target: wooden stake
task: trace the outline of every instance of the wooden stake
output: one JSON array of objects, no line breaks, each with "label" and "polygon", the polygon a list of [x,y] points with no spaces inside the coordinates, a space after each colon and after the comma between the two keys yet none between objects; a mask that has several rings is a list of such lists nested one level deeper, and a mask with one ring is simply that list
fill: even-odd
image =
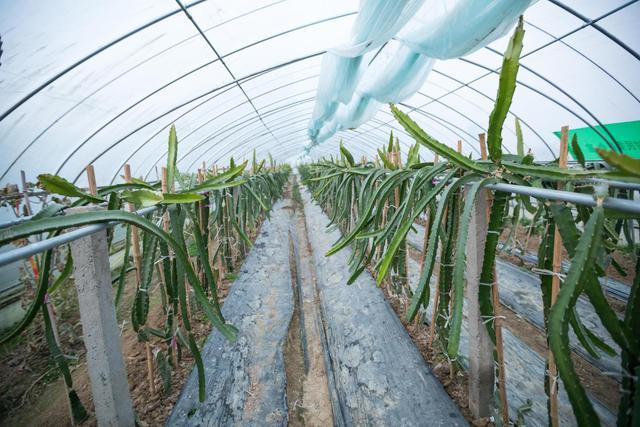
[{"label": "wooden stake", "polygon": [[457,152],[461,154],[462,154],[462,142],[463,141],[459,140],[457,142]]},{"label": "wooden stake", "polygon": [[[499,296],[499,289],[497,279],[497,273],[494,263],[493,270],[493,276],[494,280],[492,284],[492,303],[494,311],[494,327],[496,342],[496,360],[498,367],[498,390],[502,404],[502,416],[504,425],[509,425],[509,413],[506,390],[506,379],[504,359],[504,354],[502,330],[502,325],[501,308]],[[485,133],[480,133],[479,138],[481,157],[482,160],[488,160]],[[490,210],[493,200],[491,193],[487,190],[487,207],[486,216],[488,222],[490,215]]]},{"label": "wooden stake", "polygon": [[[134,264],[136,268],[136,278],[138,286],[139,286],[141,279],[140,275],[141,269],[141,259],[139,239],[139,235],[137,227],[131,226],[131,236],[132,240],[133,252]],[[124,164],[124,170],[125,180],[128,184],[132,181],[131,170],[129,164]],[[132,203],[127,203],[129,212],[135,212],[135,205]]]},{"label": "wooden stake", "polygon": [[31,216],[33,214],[30,203],[27,184],[26,181],[26,177],[25,173],[22,169],[20,172],[22,189],[23,193],[23,197],[26,209],[26,211],[27,215]]},{"label": "wooden stake", "polygon": [[[164,194],[168,192],[167,180],[168,174],[166,167],[161,167],[161,190]],[[169,232],[170,226],[170,222],[168,212],[164,212],[163,217],[163,228],[165,232]],[[172,252],[170,249],[170,256],[172,256]]]},{"label": "wooden stake", "polygon": [[95,196],[97,195],[97,187],[96,182],[95,173],[93,165],[92,166],[91,164],[86,167],[86,171],[88,180],[89,193]]},{"label": "wooden stake", "polygon": [[[559,274],[561,270],[562,258],[562,238],[556,225],[554,229],[553,264],[553,270],[551,293],[551,307],[555,304],[559,292],[560,284]],[[550,386],[550,391],[549,395],[550,403],[550,417],[551,425],[555,427],[559,425],[557,396],[558,392],[557,383],[557,369],[553,354],[549,349],[548,356],[548,366]],[[567,168],[568,148],[568,137],[569,127],[564,125],[561,129],[561,133],[559,159],[559,168]],[[558,190],[564,189],[563,183],[558,183]]]},{"label": "wooden stake", "polygon": [[[135,267],[137,287],[139,287],[141,282],[141,259],[138,229],[131,225],[131,233],[133,248],[133,255]],[[145,347],[147,367],[147,372],[149,387],[152,396],[156,396],[156,391],[153,372],[153,359],[149,342],[145,342]],[[130,166],[128,163],[124,165],[125,182],[129,183],[132,181],[131,170]],[[135,212],[135,205],[132,203],[127,203],[129,212]]]},{"label": "wooden stake", "polygon": [[486,135],[485,133],[481,133],[477,136],[479,136],[480,148],[481,154],[481,158],[482,160],[486,160],[488,159],[486,143]]}]

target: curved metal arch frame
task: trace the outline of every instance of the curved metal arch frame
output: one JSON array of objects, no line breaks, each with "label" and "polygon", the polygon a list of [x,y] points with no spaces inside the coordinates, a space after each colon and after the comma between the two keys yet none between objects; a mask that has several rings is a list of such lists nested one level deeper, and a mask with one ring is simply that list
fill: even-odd
[{"label": "curved metal arch frame", "polygon": [[[540,140],[553,156],[556,156],[552,149],[542,136],[531,126],[528,123],[528,122],[521,117],[510,110],[508,113],[509,114],[516,118]],[[462,85],[462,87],[466,87],[476,93],[489,100],[490,102],[495,103],[495,99],[476,88],[455,78],[448,74],[435,70],[432,71],[452,80]],[[425,104],[429,105],[434,102],[442,102],[437,98],[433,98],[423,93],[419,92],[422,95],[426,97],[432,100]]]},{"label": "curved metal arch frame", "polygon": [[[64,69],[41,84],[26,95],[19,101],[7,110],[0,114],[0,121],[4,120],[10,114],[34,96],[52,83],[92,58],[134,35],[164,20],[181,12],[183,9],[176,9],[149,22],[115,39],[92,52]],[[196,0],[185,7],[190,8],[202,3],[207,0]]]},{"label": "curved metal arch frame", "polygon": [[[375,155],[375,146],[370,141],[364,140],[359,140],[360,144],[356,145],[356,149],[367,154],[371,155]],[[286,142],[290,145],[297,144],[307,141],[307,137],[305,132],[305,134]],[[335,152],[335,147],[329,147],[329,144],[322,144],[314,148],[330,153]],[[279,154],[284,150],[289,149],[289,147],[285,146],[278,146],[275,151],[266,150],[269,153]],[[291,147],[293,152],[299,151],[300,147]],[[291,133],[291,134],[302,131],[305,131],[307,129],[299,129]],[[264,143],[256,146],[261,148],[264,147]],[[244,156],[248,155],[249,151],[244,151]]]},{"label": "curved metal arch frame", "polygon": [[[611,39],[630,53],[639,60],[638,54],[616,38],[600,26],[595,24],[600,20],[616,12],[631,4],[635,3],[637,1],[630,1],[605,14],[598,18],[591,20],[583,16],[569,8],[565,5],[558,1],[549,0],[554,4],[568,11],[581,19],[586,24],[565,35],[554,39],[546,45],[538,48],[536,51],[562,39],[569,35],[589,26],[592,26]],[[129,33],[124,38],[122,37],[114,41],[111,45],[115,44],[151,25],[179,12],[179,9],[153,21]],[[110,46],[105,46],[91,54],[94,56]],[[87,57],[74,65],[71,69],[91,58]],[[186,7],[191,7],[205,0],[200,0],[189,5]],[[10,111],[0,116],[0,120],[12,112]],[[42,88],[46,87],[49,83],[42,86]],[[40,90],[36,90],[34,95]],[[534,52],[534,51],[527,53],[530,54]],[[490,73],[485,74],[489,75]]]},{"label": "curved metal arch frame", "polygon": [[[349,12],[351,13],[342,14],[316,21],[281,32],[251,43],[221,56],[217,59],[207,62],[179,76],[149,93],[123,110],[114,117],[101,126],[77,146],[58,168],[55,173],[59,174],[62,169],[70,159],[74,155],[94,137],[125,114],[151,97],[190,75],[195,73],[219,61],[224,64],[224,59],[247,49],[281,36],[297,31],[317,25],[350,16],[358,12]],[[242,79],[237,79],[233,78],[232,84],[239,84]],[[0,179],[9,172],[7,170],[0,178]],[[19,156],[23,155],[26,149]],[[79,179],[76,177],[75,182]],[[209,40],[204,36],[207,41]]]},{"label": "curved metal arch frame", "polygon": [[[148,176],[160,160],[166,156],[166,152],[160,156],[156,162],[152,165],[148,171],[146,176]],[[462,138],[466,140],[465,138],[460,135],[455,131],[449,127],[440,123],[439,124],[445,127],[448,131],[452,132]],[[393,129],[406,135],[411,138],[403,129],[399,129],[393,126],[387,126]],[[421,111],[421,113],[428,114],[432,116],[437,120],[444,120],[437,116],[429,113],[425,113]],[[188,166],[187,170],[191,169],[197,160],[195,160]],[[249,139],[241,144],[242,145],[253,142],[253,139]],[[237,126],[234,126],[230,129],[219,131],[218,134],[224,133],[222,132],[226,131],[231,130]],[[210,134],[210,136],[205,138],[202,142],[208,142],[208,140],[212,139]],[[231,150],[227,150],[222,156],[226,155],[231,153]],[[295,94],[283,99],[285,99],[292,97],[297,96],[301,94]],[[386,139],[380,138],[381,143],[386,143]],[[471,145],[472,149],[477,150],[476,146]],[[184,156],[183,155],[183,159],[193,151],[189,150],[191,151]],[[227,143],[223,146],[225,147],[229,146],[231,143]],[[202,155],[209,151],[212,147],[206,150]],[[389,115],[391,114],[383,110],[385,114]],[[249,121],[239,123],[241,124],[245,124]],[[283,100],[281,99],[273,103],[281,102],[279,101]],[[201,142],[196,145],[201,146]],[[243,116],[244,118],[251,114]],[[254,118],[253,122],[255,123],[256,121]],[[260,137],[265,135],[257,135]],[[312,98],[307,99],[310,101]],[[375,123],[378,120],[374,120]],[[408,143],[406,146],[409,147]],[[232,141],[232,144],[234,142],[236,141]],[[262,146],[263,144],[258,145]],[[210,158],[209,161],[213,158]],[[238,120],[240,119],[236,119],[236,121]],[[383,132],[382,130],[379,131]],[[282,86],[285,87],[287,86]],[[310,91],[305,91],[308,92]],[[224,114],[226,113],[221,113]],[[386,133],[385,136],[386,138]],[[222,141],[217,141],[220,142]]]},{"label": "curved metal arch frame", "polygon": [[[551,45],[561,41],[569,36],[578,32],[588,27],[593,26],[598,29],[597,22],[610,16],[639,1],[640,0],[631,0],[591,20],[584,17],[580,18],[584,24],[558,37],[555,37],[550,41],[522,55],[521,60],[533,54],[538,52]],[[465,83],[460,81],[460,86],[449,91],[426,104],[421,105],[422,108],[447,96],[452,94],[466,87],[473,89],[479,93],[489,98],[487,95],[471,87],[472,84],[500,70],[501,66],[495,69],[484,67],[490,71],[483,74]],[[534,130],[534,132],[542,141],[552,154],[553,152],[552,148]],[[564,5],[560,6],[556,0],[549,0],[549,1],[566,10]],[[444,73],[440,74],[450,77]],[[532,128],[527,125],[526,126],[531,130]],[[522,121],[523,124],[527,123]]]},{"label": "curved metal arch frame", "polygon": [[[62,169],[73,155],[74,155],[95,136],[128,112],[153,96],[181,80],[219,61],[220,60],[216,59],[207,62],[179,76],[167,83],[157,88],[130,105],[101,126],[72,151],[71,155],[67,157],[54,173],[59,174]],[[228,57],[255,46],[273,39],[304,29],[317,25],[354,15],[358,12],[349,12],[319,20],[289,29],[269,36],[260,40],[248,44],[225,54],[221,56],[220,62]],[[23,150],[0,177],[2,179],[31,146],[36,142],[32,140]],[[251,13],[264,9],[267,6],[253,10]],[[39,88],[34,95],[46,87],[46,86]],[[51,83],[66,73],[63,73],[55,79],[50,82]],[[233,19],[248,15],[244,14]],[[75,66],[67,71],[69,73]],[[161,53],[167,53],[168,49]]]},{"label": "curved metal arch frame", "polygon": [[[59,116],[39,133],[36,137],[29,142],[7,168],[0,177],[0,181],[4,177],[23,155],[46,133],[56,124],[86,101],[102,90],[111,85],[129,73],[148,62],[189,41],[200,36],[196,34],[185,38],[139,62],[135,64],[97,88],[81,99]],[[278,0],[274,2],[250,11],[233,17],[209,27],[204,30],[206,32],[265,9],[286,1],[287,0]]]},{"label": "curved metal arch frame", "polygon": [[[218,162],[220,158],[228,154],[237,148],[243,145],[248,141],[265,136],[264,134],[252,128],[249,132],[242,135],[233,134],[219,140],[217,144],[211,144],[200,157],[201,158],[208,154],[207,163],[214,163]],[[308,109],[295,116],[291,117],[286,116],[281,118],[285,123],[285,125],[280,127],[279,130],[285,129],[303,122],[311,117],[311,110]],[[214,148],[218,148],[219,150],[212,153],[209,152]],[[305,103],[311,102],[314,98],[310,98]],[[220,144],[224,141],[226,141],[221,147]],[[295,121],[302,116],[303,119]]]},{"label": "curved metal arch frame", "polygon": [[[614,42],[616,44],[625,50],[639,61],[640,61],[640,54],[601,26],[595,21],[590,19],[558,0],[547,0],[551,3],[571,14],[582,21],[587,25],[591,26]],[[616,12],[636,2],[637,1],[631,1],[617,8]],[[608,16],[613,13],[609,13]]]},{"label": "curved metal arch frame", "polygon": [[[404,129],[397,128],[393,126],[387,126],[399,133],[401,133],[412,139],[412,137],[404,131]],[[241,146],[249,143],[253,143],[254,140],[247,140],[241,144]],[[385,134],[385,138],[380,138],[381,142],[386,144],[386,132]],[[190,170],[196,162],[194,160],[187,169]],[[444,125],[443,125],[448,131],[455,133],[455,131],[451,129]],[[406,148],[410,147],[410,144],[403,143],[402,141],[402,145]],[[214,147],[212,146],[203,153],[203,155],[209,151]],[[382,111],[387,114],[390,115],[390,112]],[[223,146],[226,147],[231,144],[228,143]],[[372,121],[377,122],[377,119],[373,119]],[[210,161],[214,158],[209,158],[208,161]],[[228,154],[229,152],[228,150],[224,155]],[[310,101],[314,98],[310,98],[309,101]],[[385,131],[380,130],[381,133]],[[258,135],[259,137],[263,135]],[[222,141],[221,139],[218,143]]]},{"label": "curved metal arch frame", "polygon": [[[213,161],[215,162],[227,155],[231,154],[232,150],[233,149],[229,149],[217,158],[210,157],[207,162]],[[411,139],[414,139],[402,129],[397,128],[393,126],[387,126],[399,133],[403,133],[404,134]],[[385,132],[380,129],[378,130],[384,134],[384,138],[381,137],[379,138],[380,144],[385,144],[387,139]],[[255,139],[248,139],[243,142],[238,146],[233,147],[236,148],[248,144],[253,143]],[[402,141],[401,143],[406,149],[412,145]],[[444,127],[451,132],[455,133],[455,131],[445,125],[440,124]],[[231,143],[226,143],[223,147],[227,147],[236,141],[232,141]],[[265,143],[254,146],[256,147],[262,147]],[[189,167],[188,170],[195,164],[195,160]],[[255,137],[258,138],[265,135],[261,134]],[[372,119],[373,122],[380,122],[376,119]],[[213,148],[213,146],[205,151],[206,152]],[[360,142],[366,141],[359,138]],[[386,114],[390,115],[390,113],[383,111]],[[298,132],[301,130],[297,130],[294,132]],[[472,146],[476,150],[478,149]],[[368,141],[365,143],[368,144]]]},{"label": "curved metal arch frame", "polygon": [[[206,96],[228,87],[234,85],[234,82],[228,82],[228,83],[205,92],[172,108],[133,130],[110,146],[90,162],[91,165],[95,160],[103,155],[108,151],[132,135],[163,117]],[[238,80],[244,80],[257,77],[258,76],[273,70],[298,62],[313,58],[321,55],[325,51],[321,51],[303,57],[297,58],[275,66],[262,70],[253,73]],[[73,181],[75,183],[83,173],[80,171]],[[56,173],[58,174],[60,169]]]},{"label": "curved metal arch frame", "polygon": [[[169,127],[171,123],[175,123],[196,108],[197,108],[202,104],[199,104],[181,115],[170,123],[162,127],[155,133],[136,148],[121,164],[112,177],[111,184],[115,181],[119,171],[123,168],[125,163],[129,162],[134,155],[136,154],[154,139],[158,135]],[[180,139],[181,143],[203,127],[209,124],[215,120],[221,117],[225,114],[241,107],[247,103],[245,101],[225,110],[221,113],[206,121],[202,124],[197,126]],[[265,92],[254,97],[254,99],[261,97],[273,92],[278,89],[290,86],[314,77],[314,76],[304,78]],[[196,146],[194,146],[191,150],[184,155],[178,161],[190,154]],[[154,167],[162,157],[162,156],[154,163]],[[220,93],[221,94],[233,88],[229,88]],[[166,155],[166,149],[163,155]],[[266,105],[269,106],[274,103]]]},{"label": "curved metal arch frame", "polygon": [[[221,154],[219,152],[217,153],[218,157],[214,159],[213,157],[208,158],[206,162],[210,163],[211,161],[216,162],[225,157],[226,156],[231,156],[233,153],[233,149],[238,149],[239,147],[254,143],[256,139],[265,135],[258,135],[252,139],[248,139],[238,145],[233,146],[232,148]],[[253,144],[253,148],[263,148],[267,143],[266,141],[260,144]],[[288,133],[288,135],[302,131],[306,131],[306,129],[296,129]],[[386,143],[386,133],[384,138],[377,138],[380,142],[382,144]],[[361,140],[359,141],[365,145],[369,145],[370,142],[367,140]],[[410,145],[403,142],[400,143],[407,148]],[[232,144],[226,143],[225,146],[226,147]],[[247,153],[251,150],[247,150],[243,153]]]},{"label": "curved metal arch frame", "polygon": [[[516,78],[517,85],[524,87],[534,92],[568,112],[581,121],[597,134],[612,148],[614,148],[608,140],[590,123],[581,115],[564,104],[556,100],[552,97],[541,90],[534,87]],[[490,68],[476,62],[463,58],[459,58],[459,60],[486,70],[490,70],[492,74],[499,74],[498,72],[493,70]],[[602,126],[601,122],[579,103],[574,101],[595,120]],[[544,81],[554,87],[553,83],[538,75]],[[614,140],[617,149],[621,152],[618,143]],[[567,91],[562,91],[571,99],[572,97],[565,93]],[[609,133],[608,129],[606,133]]]},{"label": "curved metal arch frame", "polygon": [[[384,138],[375,136],[374,138],[378,141],[379,146],[385,145],[387,141],[387,134],[380,130],[384,134]],[[365,146],[371,146],[371,141],[363,139],[357,137],[356,140]],[[226,152],[218,157],[213,161],[218,161],[228,155],[232,154],[232,150],[227,150]],[[254,139],[250,140],[246,140],[239,145],[233,148],[238,148],[245,145],[252,143],[256,140]],[[407,148],[412,145],[401,140],[401,146]],[[291,134],[296,133],[302,131],[306,131],[306,129],[297,129],[289,133]],[[259,144],[253,146],[263,148],[266,142]],[[407,133],[400,129],[393,129],[399,131],[411,138]],[[244,152],[245,154],[249,152],[249,150]],[[259,135],[255,138],[258,138],[262,135]],[[209,161],[210,161],[214,158],[210,158]],[[375,153],[375,148],[374,150],[372,153]]]},{"label": "curved metal arch frame", "polygon": [[[303,143],[302,146],[295,147],[296,150],[299,150],[304,147],[304,143],[308,142],[308,138],[306,134],[306,129],[297,129],[290,132],[289,135],[292,135],[297,133],[304,132],[303,134],[286,142],[289,144],[298,144]],[[358,140],[358,144],[353,146],[360,150],[364,147],[370,148],[369,153],[375,153],[375,144],[370,140]],[[254,145],[254,147],[263,148],[267,145],[263,143]],[[382,138],[376,137],[374,138],[382,145],[384,142]],[[330,144],[322,144],[316,148],[325,148]],[[241,145],[248,145],[254,141],[247,141]],[[224,156],[232,154],[231,152],[219,157],[221,160]],[[245,155],[251,150],[244,150]],[[276,147],[277,150],[282,147]],[[267,152],[272,152],[271,150],[267,150]],[[278,151],[272,151],[275,153]]]},{"label": "curved metal arch frame", "polygon": [[[209,136],[203,139],[203,140],[192,147],[187,154],[182,157],[185,157],[191,154],[194,150],[198,148],[209,140],[211,139],[212,135],[209,135]],[[462,136],[447,126],[446,125],[447,130],[454,133],[455,134],[460,138],[464,140],[468,144],[476,151],[478,149],[474,146],[476,145],[471,144]],[[457,128],[461,130],[460,128],[441,118],[435,115],[430,113],[427,113],[420,111],[424,114],[431,114],[435,119],[444,121],[448,123],[448,124]],[[165,153],[159,157],[157,161],[153,164],[155,165],[159,161],[166,155],[166,150]],[[463,114],[456,110],[451,107],[448,107],[460,114]],[[225,114],[227,112],[223,112],[223,113],[215,117],[219,117]],[[410,136],[403,131],[405,130],[399,130],[408,136]],[[190,169],[193,165],[193,162],[189,167]],[[383,110],[385,113],[390,115],[389,113]],[[246,117],[249,115],[246,115],[242,117]],[[471,135],[467,133],[470,137]],[[292,83],[296,83],[297,81],[296,82],[292,82]],[[287,86],[283,86],[281,87],[285,87]],[[397,131],[397,128],[393,128],[396,129]],[[242,104],[237,104],[240,105]]]},{"label": "curved metal arch frame", "polygon": [[[186,157],[202,146],[219,131],[222,131],[219,129],[213,133],[208,135],[193,146],[182,158]],[[314,92],[314,89],[310,89],[292,95],[284,98],[279,98],[279,99],[264,106],[261,108],[266,108],[284,100],[289,99],[295,96],[299,96],[313,92]],[[264,94],[272,93],[278,90],[290,87],[293,85],[308,79],[302,79],[286,85],[281,86],[270,91]],[[239,120],[250,116],[252,114],[246,114],[235,120],[224,125],[223,127],[232,125]],[[216,118],[222,117],[226,114],[232,110],[228,109],[219,114]],[[242,103],[237,105],[238,106],[244,105],[246,103]],[[166,155],[166,150],[163,154]]]},{"label": "curved metal arch frame", "polygon": [[[578,55],[582,57],[589,62],[595,67],[605,74],[625,91],[633,98],[640,104],[640,99],[624,84],[620,81],[607,70],[602,66],[581,51],[577,49],[563,40],[560,40],[560,43]],[[542,28],[536,25],[529,21],[525,20],[528,25],[537,30],[552,38],[554,37],[553,35]],[[634,3],[640,0],[634,0],[629,3]]]},{"label": "curved metal arch frame", "polygon": [[[224,133],[230,132],[243,125],[243,129],[253,131],[256,126],[253,126],[256,122],[255,118],[249,118],[240,122],[237,121],[246,117],[246,115],[230,123],[234,123],[232,127],[222,130],[214,132],[214,135],[211,135],[205,138],[199,148],[206,147],[206,143],[213,140]],[[297,106],[306,104],[314,100],[314,97],[308,97],[279,107],[273,110],[273,115]],[[214,144],[207,147],[198,157],[203,157],[213,149],[216,145]],[[231,133],[231,134],[225,136],[216,142],[220,143],[228,139],[228,138],[239,135]],[[191,169],[197,160],[194,160],[188,165],[187,170]],[[166,156],[166,151],[158,160],[158,161]],[[219,148],[227,147],[230,143],[225,143],[223,147]],[[286,98],[288,98],[300,95],[294,95]]]},{"label": "curved metal arch frame", "polygon": [[[595,121],[607,134],[620,152],[622,152],[622,150],[614,136],[610,132],[606,126],[582,103],[558,85],[546,77],[526,65],[521,63],[520,66],[557,90],[567,97],[577,105]],[[491,47],[487,47],[487,50],[501,56],[503,55]],[[593,126],[589,125],[590,127],[602,137]],[[609,145],[611,144],[607,141]]]}]

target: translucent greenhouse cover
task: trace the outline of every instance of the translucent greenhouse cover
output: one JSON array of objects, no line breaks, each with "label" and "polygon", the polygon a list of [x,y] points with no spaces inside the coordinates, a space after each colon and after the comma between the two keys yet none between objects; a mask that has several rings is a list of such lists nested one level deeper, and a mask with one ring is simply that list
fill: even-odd
[{"label": "translucent greenhouse cover", "polygon": [[[21,169],[35,182],[35,174],[49,171],[85,185],[84,167],[93,162],[99,184],[119,181],[124,163],[131,163],[134,175],[155,180],[158,167],[165,162],[168,127],[175,122],[180,142],[179,169],[192,171],[203,163],[227,163],[229,158],[249,158],[254,149],[260,158],[270,153],[278,161],[313,159],[335,153],[340,139],[355,155],[372,157],[393,129],[405,151],[414,141],[395,123],[386,103],[393,100],[436,139],[452,146],[463,140],[463,152],[478,158],[477,134],[485,132],[496,91],[501,57],[518,14],[523,10],[526,31],[516,94],[503,136],[506,150],[515,150],[514,117],[521,119],[525,143],[539,161],[554,159],[559,143],[555,133],[563,124],[575,129],[587,128],[607,145],[619,143],[613,124],[640,120],[640,1],[607,0],[410,0],[402,1],[290,0],[250,1],[88,0],[82,1],[0,0],[0,33],[3,51],[0,62],[0,184],[17,183]],[[431,154],[423,149],[422,156],[430,160]],[[321,128],[329,131],[318,139]]]}]

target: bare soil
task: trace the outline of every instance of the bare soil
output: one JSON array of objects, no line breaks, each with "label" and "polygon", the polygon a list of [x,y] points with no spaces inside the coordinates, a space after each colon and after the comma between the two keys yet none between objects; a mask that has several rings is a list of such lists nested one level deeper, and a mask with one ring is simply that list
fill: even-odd
[{"label": "bare soil", "polygon": [[[576,370],[582,384],[597,398],[606,406],[615,413],[617,409],[620,397],[619,390],[619,384],[611,377],[604,374],[595,366],[578,354],[574,352],[572,358]],[[535,326],[519,316],[505,305],[501,304],[501,313],[504,317],[503,326],[507,328],[515,335],[542,357],[546,358],[548,351],[547,343],[543,332]],[[420,253],[412,249],[410,252],[413,260],[420,262]],[[405,305],[397,303],[398,306],[402,307]],[[397,299],[396,295],[391,295],[391,297]],[[402,321],[406,328],[406,322]]]},{"label": "bare soil", "polygon": [[299,300],[300,296],[297,284],[297,267],[293,244],[290,235],[289,248],[289,261],[291,268],[291,281],[293,290],[294,306],[293,314],[289,324],[288,333],[284,356],[285,371],[286,375],[286,390],[287,404],[289,411],[289,425],[294,427],[305,426],[304,402],[303,404],[304,394],[305,364],[304,359],[303,345],[301,337],[301,325]]},{"label": "bare soil", "polygon": [[310,242],[308,238],[304,213],[300,201],[292,196],[291,201],[292,229],[290,237],[290,260],[292,284],[294,288],[295,308],[293,317],[289,326],[289,333],[285,357],[285,365],[287,380],[287,396],[289,412],[289,426],[332,426],[334,421],[329,390],[323,343],[324,339],[324,332],[314,266]]},{"label": "bare soil", "polygon": [[[611,410],[615,413],[618,407],[620,397],[619,390],[619,384],[611,377],[604,375],[601,371],[586,360],[577,353],[572,353],[572,358],[574,366],[582,384],[600,401]],[[544,335],[535,326],[518,316],[506,306],[501,305],[503,320],[503,325],[541,356],[545,358],[548,353],[548,347]]]},{"label": "bare soil", "polygon": [[[608,277],[615,279],[630,286],[633,282],[635,278],[635,263],[633,254],[627,252],[617,251],[612,254],[612,258],[619,264],[626,274],[626,275],[621,274],[613,265],[609,265],[605,271]],[[526,240],[527,242],[527,252],[537,253],[540,243],[540,237],[533,232],[528,241],[527,240],[527,227],[519,226],[514,234],[514,240],[518,243],[517,247],[522,248]],[[511,255],[504,251],[499,253],[499,256],[517,265],[523,265],[522,261],[519,257]],[[509,235],[511,227],[506,227],[501,236],[501,240],[505,241]],[[563,259],[569,259],[568,254],[563,247]]]},{"label": "bare soil", "polygon": [[[71,426],[64,383],[49,353],[44,336],[42,319],[39,314],[27,330],[10,342],[0,347],[0,371],[12,374],[0,376],[0,426]],[[164,395],[159,374],[154,364],[154,382],[157,393],[152,396],[147,377],[146,347],[138,339],[129,322],[131,306],[135,292],[135,272],[131,271],[127,276],[122,303],[117,312],[117,316],[122,332],[122,345],[134,411],[141,426],[162,426],[170,413],[192,369],[194,360],[188,351],[183,351],[177,368],[172,370],[172,384],[169,392]],[[75,360],[71,366],[74,388],[83,404],[89,413],[89,417],[81,426],[97,426],[93,410],[91,387],[84,355],[85,351],[81,338],[82,332],[73,280],[71,280],[56,293],[53,301],[57,310],[57,320],[63,354]],[[211,332],[211,324],[201,312],[192,312],[192,331],[200,346]],[[148,325],[162,329],[164,317],[158,289],[152,289]],[[232,274],[219,283],[218,294],[222,304],[235,278]],[[166,349],[164,344],[157,341],[152,343],[152,349]],[[29,305],[32,295],[26,295],[25,306]],[[159,279],[155,278],[154,283],[159,287]]]}]

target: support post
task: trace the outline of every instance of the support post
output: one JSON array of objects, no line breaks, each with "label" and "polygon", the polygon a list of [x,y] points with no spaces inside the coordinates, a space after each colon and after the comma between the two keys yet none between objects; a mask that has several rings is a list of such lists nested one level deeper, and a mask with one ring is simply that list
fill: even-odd
[{"label": "support post", "polygon": [[[478,297],[486,236],[488,227],[487,208],[487,189],[480,191],[476,196],[472,215],[469,225],[469,231],[466,248],[467,261],[466,266],[469,340],[469,407],[474,417],[480,418],[489,416],[491,412],[494,384],[494,376],[493,343],[488,333],[481,316]],[[469,192],[469,186],[464,191]]]},{"label": "support post", "polygon": [[[74,261],[74,269],[75,285],[77,290],[88,369],[91,382],[93,399],[98,426],[134,426],[135,422],[120,338],[113,299],[106,229],[71,242],[71,250]],[[93,208],[77,208],[73,211],[79,213]]]},{"label": "support post", "polygon": [[[549,349],[548,356],[548,371],[550,384],[549,397],[549,411],[550,423],[552,427],[559,426],[558,411],[558,402],[557,369],[553,354]],[[554,236],[553,257],[552,261],[553,265],[553,271],[551,293],[550,298],[552,307],[555,303],[559,292],[560,284],[559,274],[561,270],[562,256],[562,240],[558,228],[554,226]],[[562,126],[561,131],[559,158],[559,168],[567,168],[568,152],[568,138],[569,126]],[[565,186],[561,183],[558,183],[558,190],[562,190]]]}]

